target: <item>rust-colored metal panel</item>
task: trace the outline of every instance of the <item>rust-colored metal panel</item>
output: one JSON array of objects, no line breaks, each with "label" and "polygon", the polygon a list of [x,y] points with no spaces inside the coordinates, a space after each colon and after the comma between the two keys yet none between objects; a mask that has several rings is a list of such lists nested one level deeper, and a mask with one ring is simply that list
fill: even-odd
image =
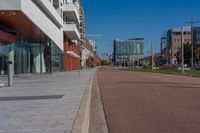
[{"label": "rust-colored metal panel", "polygon": [[48,37],[32,22],[23,12],[19,11],[0,11],[0,25],[2,25],[8,27],[10,29],[14,30],[16,32],[17,36],[19,36],[26,40],[33,40],[35,41],[40,40],[44,40],[44,41],[48,39]]},{"label": "rust-colored metal panel", "polygon": [[0,43],[9,43],[16,42],[17,37],[16,36],[9,33],[8,33],[1,31],[0,32]]}]

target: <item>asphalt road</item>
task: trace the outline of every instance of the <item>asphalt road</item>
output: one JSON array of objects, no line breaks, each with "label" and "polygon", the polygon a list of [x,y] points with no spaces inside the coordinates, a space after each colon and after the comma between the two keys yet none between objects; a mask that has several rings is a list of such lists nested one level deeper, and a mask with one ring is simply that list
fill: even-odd
[{"label": "asphalt road", "polygon": [[131,72],[114,69],[110,67],[99,68],[98,73],[98,81],[100,89],[106,117],[110,133],[200,133],[200,78],[162,74],[147,73],[139,72]]}]

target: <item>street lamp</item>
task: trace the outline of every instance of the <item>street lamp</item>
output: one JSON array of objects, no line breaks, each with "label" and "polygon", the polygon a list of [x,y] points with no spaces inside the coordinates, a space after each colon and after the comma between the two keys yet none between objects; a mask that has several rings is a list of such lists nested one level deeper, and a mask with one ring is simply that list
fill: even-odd
[{"label": "street lamp", "polygon": [[139,44],[137,43],[136,47],[137,45],[137,50],[136,48],[137,52],[137,67],[139,71]]},{"label": "street lamp", "polygon": [[152,62],[151,60],[152,64],[151,62],[152,68],[152,72],[154,69],[154,51],[152,41],[151,42],[151,58]]},{"label": "street lamp", "polygon": [[191,59],[192,57],[191,62],[191,67],[193,70],[194,66],[194,39],[193,41],[194,37],[193,39],[194,36],[193,29],[194,31],[195,23],[199,23],[200,21],[194,21],[196,20],[192,17],[191,21],[187,23],[190,23],[191,25],[191,41],[192,49],[191,53],[192,51]]},{"label": "street lamp", "polygon": [[184,50],[183,37],[183,26],[181,29],[181,58],[182,56],[181,63],[182,61],[181,66],[181,73],[184,74]]},{"label": "street lamp", "polygon": [[124,53],[123,58],[123,64],[125,68],[125,44],[123,44],[124,48],[123,46],[123,55]]}]

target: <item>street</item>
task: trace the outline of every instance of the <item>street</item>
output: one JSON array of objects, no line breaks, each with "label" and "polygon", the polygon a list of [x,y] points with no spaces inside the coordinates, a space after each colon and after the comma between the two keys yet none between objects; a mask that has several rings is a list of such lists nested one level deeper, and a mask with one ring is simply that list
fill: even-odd
[{"label": "street", "polygon": [[99,87],[101,92],[102,100],[107,121],[108,126],[110,133],[200,133],[200,78],[163,74],[124,71],[116,69],[109,67],[102,67],[97,72]]}]

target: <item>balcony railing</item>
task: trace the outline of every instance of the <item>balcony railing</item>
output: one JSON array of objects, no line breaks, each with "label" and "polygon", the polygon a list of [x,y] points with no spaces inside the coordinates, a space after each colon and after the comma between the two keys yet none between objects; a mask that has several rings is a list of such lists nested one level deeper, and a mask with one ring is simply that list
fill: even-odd
[{"label": "balcony railing", "polygon": [[64,22],[64,25],[63,30],[66,36],[67,36],[72,40],[80,40],[80,35],[79,31],[77,27],[77,26],[78,25],[73,22],[67,21],[69,22]]},{"label": "balcony railing", "polygon": [[71,21],[73,21],[79,24],[80,23],[79,8],[77,7],[76,6],[73,2],[64,2],[64,5],[62,7],[64,16],[65,16]]}]

